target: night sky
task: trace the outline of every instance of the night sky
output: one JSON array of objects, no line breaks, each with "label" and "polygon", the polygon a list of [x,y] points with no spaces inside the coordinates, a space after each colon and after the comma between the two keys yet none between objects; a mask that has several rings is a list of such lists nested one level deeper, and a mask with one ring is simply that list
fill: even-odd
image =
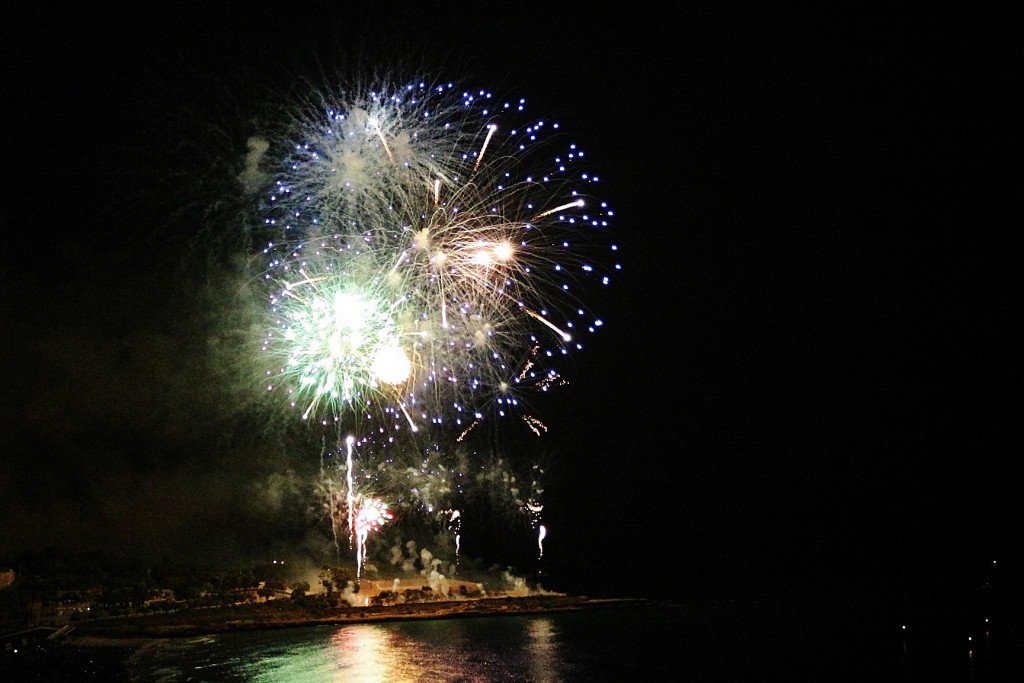
[{"label": "night sky", "polygon": [[0,561],[48,544],[99,547],[126,553],[189,553],[219,559],[265,547],[269,555],[300,547],[308,531],[294,509],[295,463],[235,420],[204,357],[210,314],[195,295],[192,264],[222,257],[220,240],[202,225],[232,210],[216,198],[244,154],[250,111],[301,73],[359,57],[440,64],[444,76],[526,96],[533,114],[558,117],[602,172],[624,270],[593,304],[606,323],[565,373],[572,382],[545,406],[552,465],[546,508],[548,569],[579,591],[659,593],[671,586],[830,585],[853,581],[892,585],[936,577],[953,581],[995,561],[1021,566],[1020,532],[1009,523],[1021,510],[1021,353],[1019,131],[1008,126],[1011,93],[1019,86],[1004,16],[966,11],[962,16],[861,11],[689,8],[655,11],[490,7],[462,14],[445,5],[389,10],[322,2],[317,9],[194,14],[184,10],[19,10],[3,29],[3,187],[0,203],[6,259],[0,270],[4,399],[0,421]]}]

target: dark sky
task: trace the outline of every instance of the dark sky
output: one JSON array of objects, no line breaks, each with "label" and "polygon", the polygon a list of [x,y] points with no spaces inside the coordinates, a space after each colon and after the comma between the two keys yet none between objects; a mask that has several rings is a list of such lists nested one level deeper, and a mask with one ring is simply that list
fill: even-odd
[{"label": "dark sky", "polygon": [[202,219],[230,209],[215,204],[225,149],[243,156],[248,109],[315,63],[328,67],[355,54],[441,63],[448,78],[492,82],[530,97],[534,113],[552,112],[574,131],[603,173],[625,269],[598,305],[607,326],[574,361],[571,383],[547,416],[555,459],[547,513],[551,571],[577,575],[582,589],[626,575],[651,591],[661,580],[746,582],[955,573],[994,560],[1021,563],[1019,540],[1004,524],[1020,508],[1021,388],[1019,277],[1019,133],[1007,125],[1016,82],[1006,17],[979,11],[956,16],[875,11],[711,9],[712,5],[653,11],[533,8],[349,10],[322,2],[315,11],[249,9],[236,15],[163,10],[19,12],[4,28],[3,189],[0,202],[6,257],[0,282],[6,395],[0,417],[0,559],[31,547],[74,541],[133,549],[248,549],[254,536],[271,549],[304,532],[288,511],[294,483],[288,463],[237,430],[198,357],[204,342],[191,334],[208,313],[197,309],[179,264],[205,253]]}]

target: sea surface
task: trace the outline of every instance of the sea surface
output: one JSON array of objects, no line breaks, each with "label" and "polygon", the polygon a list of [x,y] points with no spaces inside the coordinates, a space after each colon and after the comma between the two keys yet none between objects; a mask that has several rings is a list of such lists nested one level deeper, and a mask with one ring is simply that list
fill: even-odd
[{"label": "sea surface", "polygon": [[854,605],[796,605],[772,601],[691,607],[669,603],[568,612],[300,627],[159,641],[136,652],[128,662],[132,681],[259,681],[288,683],[333,681],[357,683],[530,681],[534,682],[669,681],[980,681],[1013,680],[1020,634],[990,623],[973,625],[918,621],[911,627]]}]

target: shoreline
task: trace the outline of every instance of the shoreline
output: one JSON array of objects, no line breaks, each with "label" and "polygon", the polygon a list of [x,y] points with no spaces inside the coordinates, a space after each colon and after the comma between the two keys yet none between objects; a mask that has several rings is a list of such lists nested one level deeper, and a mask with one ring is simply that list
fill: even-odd
[{"label": "shoreline", "polygon": [[267,603],[185,611],[172,614],[159,614],[80,622],[61,641],[73,647],[143,647],[154,640],[226,633],[333,624],[350,624],[391,621],[463,618],[587,610],[591,609],[651,606],[659,604],[655,601],[641,598],[593,598],[559,595],[510,596],[448,601],[437,601],[378,606],[307,609],[295,605]]}]

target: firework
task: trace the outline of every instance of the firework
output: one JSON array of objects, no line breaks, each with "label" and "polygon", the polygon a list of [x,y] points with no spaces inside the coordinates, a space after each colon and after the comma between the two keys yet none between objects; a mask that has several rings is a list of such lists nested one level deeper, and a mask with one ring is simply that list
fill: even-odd
[{"label": "firework", "polygon": [[[352,95],[343,94],[296,119],[292,149],[268,199],[265,226],[273,235],[264,249],[273,321],[263,346],[268,359],[268,389],[280,389],[305,417],[330,417],[372,409],[391,428],[403,421],[410,429],[454,418],[467,425],[496,405],[509,406],[517,388],[550,386],[558,359],[583,346],[579,336],[602,325],[580,303],[577,290],[588,279],[608,284],[586,251],[607,226],[611,211],[593,196],[597,178],[582,170],[583,153],[571,142],[557,147],[558,125],[537,120],[518,126],[525,102],[501,102],[485,91],[469,92],[421,81],[400,87],[383,87]],[[399,368],[387,377],[380,368]]]},{"label": "firework", "polygon": [[460,519],[463,500],[502,485],[513,507],[526,511],[536,529],[541,508],[536,480],[525,497],[500,459],[487,465],[469,463],[461,443],[484,419],[516,416],[537,436],[548,428],[525,409],[525,394],[545,391],[563,382],[559,365],[603,323],[582,304],[586,287],[609,284],[608,254],[599,253],[613,212],[597,196],[598,178],[584,167],[584,153],[551,121],[527,118],[525,100],[501,100],[485,90],[465,90],[452,84],[419,80],[320,93],[297,108],[282,128],[249,149],[247,184],[263,176],[254,165],[277,158],[258,233],[263,244],[260,278],[266,287],[267,319],[261,345],[266,389],[307,418],[357,435],[345,440],[345,509],[349,537],[362,567],[367,536],[391,518],[382,496],[425,515],[444,515],[448,530]]},{"label": "firework", "polygon": [[390,395],[389,388],[403,383],[409,377],[410,365],[400,340],[393,302],[374,288],[374,282],[360,282],[355,278],[334,272],[330,264],[303,262],[297,266],[292,279],[287,279],[272,301],[277,329],[265,338],[263,350],[281,361],[274,381],[288,383],[293,405],[300,406],[304,419],[321,408],[337,414],[351,403],[368,404],[377,398],[387,401]]},{"label": "firework", "polygon": [[378,498],[366,498],[359,503],[355,516],[354,524],[356,539],[357,563],[357,578],[360,578],[366,553],[366,544],[369,534],[380,529],[384,524],[393,519],[393,515],[389,510],[387,504]]}]

